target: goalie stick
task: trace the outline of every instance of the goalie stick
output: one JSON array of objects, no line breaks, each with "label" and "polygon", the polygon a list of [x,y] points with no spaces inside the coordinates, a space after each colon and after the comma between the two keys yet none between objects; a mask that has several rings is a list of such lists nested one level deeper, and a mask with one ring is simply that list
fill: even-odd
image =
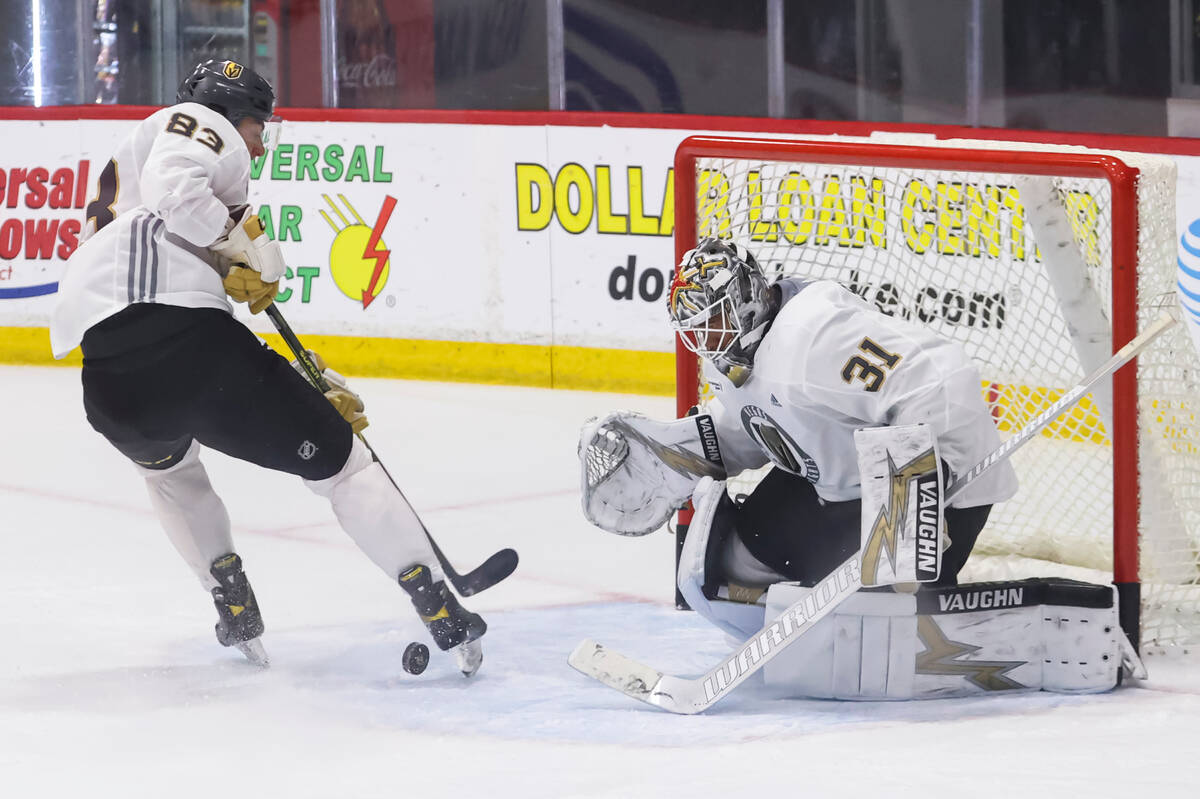
[{"label": "goalie stick", "polygon": [[[567,660],[576,670],[631,697],[674,713],[691,714],[702,712],[722,699],[791,643],[806,632],[861,587],[860,549],[813,587],[806,596],[786,609],[713,668],[699,677],[689,678],[665,674],[609,649],[591,639],[581,641]],[[1134,358],[1157,337],[1175,324],[1176,320],[1169,312],[1164,312],[1140,334],[1117,351],[1113,356],[966,473],[946,488],[946,503],[983,473],[1009,457],[1054,419],[1077,402],[1095,386]]]},{"label": "goalie stick", "polygon": [[[457,573],[422,522],[421,527],[446,575],[461,596],[467,597],[491,587],[511,575],[518,564],[518,554],[512,548],[506,548],[494,553],[478,567],[464,574]],[[313,385],[323,393],[330,389],[329,383],[319,371],[276,305],[272,302],[265,310],[277,330],[295,356]],[[362,434],[357,432],[357,437],[366,446],[374,461],[378,463],[390,482],[403,497],[403,493],[378,456]]]}]

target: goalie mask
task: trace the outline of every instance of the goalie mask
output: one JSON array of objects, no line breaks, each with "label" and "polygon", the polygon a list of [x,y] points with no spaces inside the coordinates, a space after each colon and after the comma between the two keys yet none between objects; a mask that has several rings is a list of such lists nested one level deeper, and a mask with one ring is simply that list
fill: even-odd
[{"label": "goalie mask", "polygon": [[706,237],[683,257],[668,295],[668,305],[672,326],[688,349],[700,356],[708,359],[738,387],[749,378],[755,352],[773,316],[767,280],[756,260],[744,246]]}]

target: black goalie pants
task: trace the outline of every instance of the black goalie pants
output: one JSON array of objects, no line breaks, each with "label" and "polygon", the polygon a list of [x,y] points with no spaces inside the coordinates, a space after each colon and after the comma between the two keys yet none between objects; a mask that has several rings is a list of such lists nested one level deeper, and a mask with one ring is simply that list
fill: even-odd
[{"label": "black goalie pants", "polygon": [[[740,505],[735,524],[737,535],[756,558],[788,579],[806,585],[814,585],[847,559],[860,547],[860,500],[840,502],[822,502],[808,480],[775,467]],[[946,508],[945,526],[952,545],[943,553],[943,565],[938,585],[954,584],[990,513],[991,504],[967,508]]]},{"label": "black goalie pants", "polygon": [[331,477],[345,465],[352,442],[352,429],[331,404],[282,358],[231,315],[217,309],[200,309],[154,304],[135,304],[90,328],[83,340],[82,398],[89,423],[127,457],[147,469],[169,468],[183,456],[193,440],[241,460],[315,481]]}]

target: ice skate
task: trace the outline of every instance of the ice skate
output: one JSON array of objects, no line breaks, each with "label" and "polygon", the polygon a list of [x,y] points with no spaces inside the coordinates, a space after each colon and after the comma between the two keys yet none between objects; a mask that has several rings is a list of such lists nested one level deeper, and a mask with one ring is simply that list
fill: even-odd
[{"label": "ice skate", "polygon": [[448,589],[443,581],[434,582],[428,568],[419,564],[402,572],[399,578],[400,585],[410,596],[414,606],[438,647],[453,654],[460,669],[466,677],[473,675],[481,665],[483,655],[480,640],[488,626],[480,616],[467,610],[460,605],[456,596]]},{"label": "ice skate", "polygon": [[260,638],[265,629],[254,593],[242,568],[242,562],[238,555],[232,553],[214,560],[210,572],[220,585],[211,590],[219,618],[215,628],[217,640],[224,646],[234,646],[254,665],[265,668],[270,663]]}]

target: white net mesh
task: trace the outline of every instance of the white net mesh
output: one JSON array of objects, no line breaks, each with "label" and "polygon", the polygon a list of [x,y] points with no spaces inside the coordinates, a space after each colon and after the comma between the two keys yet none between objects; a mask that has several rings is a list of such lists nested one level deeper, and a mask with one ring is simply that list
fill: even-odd
[{"label": "white net mesh", "polygon": [[[882,147],[878,165],[847,166],[737,158],[700,158],[696,164],[698,236],[715,235],[745,244],[769,273],[836,279],[886,313],[918,321],[961,343],[981,369],[982,390],[1002,435],[1020,428],[1111,354],[1113,196],[1107,179],[1022,176],[1020,161],[1027,144],[949,141],[936,146],[1013,151],[1012,164],[961,172],[890,167]],[[1194,416],[1200,363],[1181,325],[1159,338],[1139,359],[1139,532],[1143,589],[1142,646],[1152,652],[1200,644],[1200,429]],[[1113,567],[1113,447],[1107,433],[1112,413],[1110,386],[1090,395],[1012,457],[1022,486],[1014,499],[996,507],[962,578],[969,580],[1038,575],[1110,580]],[[1155,316],[1154,303],[1175,285],[1174,164],[1167,158],[1124,153],[1115,155],[1138,170],[1138,329]],[[747,491],[750,484],[742,481],[730,490]],[[1037,150],[1082,150],[1037,145]],[[1049,202],[1034,207],[1039,191]]]}]

